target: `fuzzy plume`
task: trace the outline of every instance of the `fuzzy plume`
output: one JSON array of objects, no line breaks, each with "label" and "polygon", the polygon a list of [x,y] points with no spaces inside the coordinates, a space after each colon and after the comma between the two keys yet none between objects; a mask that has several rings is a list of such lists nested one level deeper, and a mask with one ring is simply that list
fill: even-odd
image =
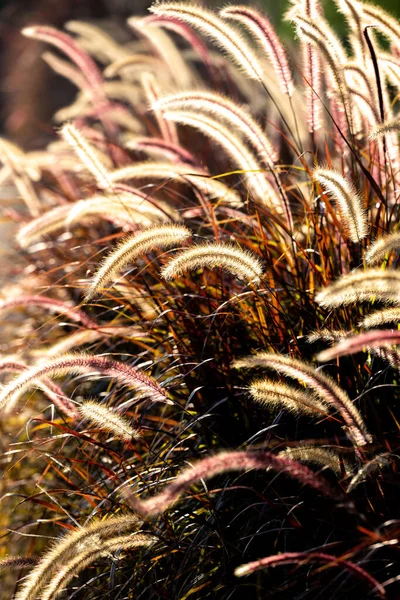
[{"label": "fuzzy plume", "polygon": [[342,466],[346,473],[350,473],[351,469],[349,465],[343,461],[340,460],[339,455],[335,452],[326,448],[322,448],[317,446],[310,446],[303,445],[295,447],[289,447],[278,453],[278,457],[285,457],[297,461],[315,464],[323,468],[327,467],[339,476],[342,474]]},{"label": "fuzzy plume", "polygon": [[235,571],[236,576],[241,577],[255,572],[259,570],[279,565],[306,562],[321,562],[332,566],[336,566],[344,568],[352,574],[361,579],[367,582],[369,586],[377,592],[381,598],[386,598],[385,588],[366,571],[354,563],[328,554],[317,552],[286,552],[281,554],[267,557],[239,566]]},{"label": "fuzzy plume", "polygon": [[[34,382],[34,384],[54,405],[62,413],[75,420],[79,415],[77,408],[70,398],[69,398],[64,394],[63,390],[50,379],[44,376]],[[3,357],[0,361],[0,373],[25,373],[29,368],[25,363],[16,360],[12,357]]]},{"label": "fuzzy plume", "polygon": [[272,407],[276,406],[287,410],[296,414],[303,414],[316,417],[326,414],[327,410],[326,405],[316,396],[306,391],[267,379],[256,379],[251,384],[249,390],[253,400],[258,404],[264,407]]},{"label": "fuzzy plume", "polygon": [[397,325],[400,324],[400,308],[390,308],[386,309],[383,309],[370,314],[363,318],[359,323],[359,327],[369,329],[383,325],[393,323]]},{"label": "fuzzy plume", "polygon": [[41,26],[32,26],[25,28],[22,32],[24,36],[42,41],[50,44],[54,46],[69,57],[75,63],[79,70],[84,76],[87,82],[88,89],[90,90],[94,100],[101,102],[105,100],[102,88],[103,80],[102,76],[94,61],[91,58],[70,36],[51,27]]},{"label": "fuzzy plume", "polygon": [[304,485],[310,486],[322,494],[330,496],[332,492],[329,485],[321,478],[316,479],[314,473],[306,467],[292,460],[276,456],[269,452],[261,451],[250,452],[238,451],[230,451],[207,457],[181,472],[174,481],[166,486],[164,490],[157,495],[144,501],[130,496],[129,500],[134,510],[145,516],[156,516],[160,514],[180,497],[184,491],[200,480],[207,480],[219,474],[234,471],[247,471],[253,469],[264,469],[269,468],[278,472],[283,472],[292,478],[296,479]]},{"label": "fuzzy plume", "polygon": [[242,38],[237,30],[227,25],[222,19],[218,17],[211,11],[197,5],[178,2],[169,2],[167,3],[156,3],[150,9],[151,12],[160,16],[175,18],[196,28],[211,39],[225,52],[232,58],[235,62],[251,79],[262,80],[263,76],[263,70],[258,58],[246,41]]},{"label": "fuzzy plume", "polygon": [[160,226],[148,229],[122,240],[117,249],[112,251],[95,274],[85,295],[85,300],[88,301],[96,295],[109,283],[116,279],[122,268],[140,256],[157,249],[165,249],[178,246],[188,238],[190,237],[191,233],[186,227],[170,224]]},{"label": "fuzzy plume", "polygon": [[346,491],[347,493],[351,493],[357,486],[366,480],[369,475],[391,464],[390,455],[388,452],[379,454],[362,466],[352,478]]},{"label": "fuzzy plume", "polygon": [[[148,179],[153,181],[156,180],[166,180],[177,181],[185,183],[198,190],[211,199],[235,206],[242,206],[243,204],[238,193],[217,179],[213,179],[206,170],[192,167],[184,163],[173,163],[149,161],[144,163],[140,162],[121,168],[110,173],[110,179],[114,182],[128,180]],[[168,211],[173,214],[172,208],[168,207]],[[174,220],[178,220],[176,213]]]},{"label": "fuzzy plume", "polygon": [[200,245],[192,247],[182,252],[168,262],[161,272],[163,278],[167,280],[171,280],[183,275],[187,272],[206,267],[211,268],[221,268],[229,272],[239,278],[255,285],[259,284],[263,271],[261,262],[256,256],[251,253],[231,244],[215,243]]},{"label": "fuzzy plume", "polygon": [[358,242],[368,234],[368,225],[365,212],[360,195],[356,191],[350,182],[343,177],[340,173],[332,169],[317,168],[313,172],[313,177],[329,195],[329,196],[336,201],[346,229],[350,238],[354,242]]},{"label": "fuzzy plume", "polygon": [[263,174],[263,169],[254,153],[244,144],[240,136],[234,131],[222,124],[219,119],[207,116],[194,110],[185,110],[165,111],[164,115],[166,119],[170,119],[177,123],[195,128],[203,134],[209,137],[219,145],[222,146],[227,155],[231,157],[238,170],[242,171],[244,175],[250,191],[256,201],[268,207],[275,213],[282,214],[286,210],[281,199]]},{"label": "fuzzy plume", "polygon": [[81,404],[78,409],[81,416],[95,426],[102,430],[109,432],[118,438],[126,442],[128,442],[136,438],[140,437],[140,433],[138,429],[133,428],[129,421],[125,418],[118,415],[111,408],[93,401],[88,400]]},{"label": "fuzzy plume", "polygon": [[181,110],[194,110],[206,114],[212,115],[225,122],[230,126],[238,130],[257,151],[259,156],[265,164],[272,166],[277,159],[277,154],[266,134],[245,108],[240,106],[227,97],[208,91],[186,91],[161,98],[151,107],[170,111]]},{"label": "fuzzy plume", "polygon": [[86,546],[64,564],[60,564],[58,572],[50,579],[41,597],[41,600],[55,600],[63,589],[65,589],[70,581],[90,565],[100,558],[104,557],[108,557],[115,561],[116,557],[112,554],[117,552],[149,547],[157,541],[156,537],[141,533],[131,534],[103,539],[99,543],[98,539],[89,547]]},{"label": "fuzzy plume", "polygon": [[64,139],[71,147],[75,152],[82,163],[95,178],[100,188],[105,189],[110,189],[111,185],[105,165],[103,165],[97,153],[80,132],[73,124],[65,124],[60,131],[61,135]]},{"label": "fuzzy plume", "polygon": [[138,517],[134,515],[127,515],[120,517],[111,517],[104,521],[97,521],[68,534],[56,542],[50,550],[44,554],[36,567],[31,571],[15,598],[15,600],[35,600],[42,597],[43,592],[48,584],[57,574],[66,562],[76,557],[77,552],[89,549],[95,543],[104,544],[109,538],[116,537],[123,534],[137,530],[139,521]]},{"label": "fuzzy plume", "polygon": [[350,436],[356,445],[363,445],[369,443],[371,439],[361,415],[344,390],[343,390],[329,377],[305,363],[295,359],[276,354],[270,354],[265,352],[261,352],[257,354],[234,362],[233,367],[239,369],[261,367],[272,369],[286,376],[296,379],[310,388],[320,401],[335,408],[341,415],[347,426]]},{"label": "fuzzy plume", "polygon": [[365,350],[374,349],[400,344],[400,331],[384,330],[371,330],[371,331],[345,339],[338,344],[318,354],[316,359],[323,363],[339,357],[354,354]]},{"label": "fuzzy plume", "polygon": [[122,362],[111,359],[105,356],[92,356],[84,354],[71,354],[58,357],[46,362],[42,361],[27,370],[3,387],[0,393],[0,409],[9,414],[13,409],[20,396],[44,376],[53,377],[60,377],[70,374],[86,374],[95,372],[114,379],[121,385],[127,385],[147,395],[154,401],[168,402],[166,391],[162,388],[152,379],[134,367]]},{"label": "fuzzy plume", "polygon": [[75,307],[70,306],[64,302],[43,296],[16,296],[18,297],[0,300],[0,311],[10,310],[21,307],[28,308],[35,306],[64,316],[76,323],[80,323],[88,328],[97,328],[97,324],[93,321],[81,310]]},{"label": "fuzzy plume", "polygon": [[315,298],[317,303],[326,308],[335,308],[358,302],[371,302],[375,300],[396,304],[400,304],[400,275],[397,271],[388,269],[384,270],[378,269],[366,269],[362,271],[355,271],[343,276],[331,285],[319,291]]},{"label": "fuzzy plume", "polygon": [[227,6],[220,11],[220,15],[225,18],[237,21],[246,27],[264,51],[276,73],[277,81],[281,88],[283,93],[292,96],[294,89],[294,85],[292,76],[285,49],[270,22],[266,17],[256,10],[243,5]]},{"label": "fuzzy plume", "polygon": [[365,259],[368,265],[372,265],[376,264],[384,259],[386,254],[390,253],[392,251],[398,251],[400,248],[400,232],[394,232],[394,233],[383,236],[374,241],[371,245],[368,250],[365,254]]}]

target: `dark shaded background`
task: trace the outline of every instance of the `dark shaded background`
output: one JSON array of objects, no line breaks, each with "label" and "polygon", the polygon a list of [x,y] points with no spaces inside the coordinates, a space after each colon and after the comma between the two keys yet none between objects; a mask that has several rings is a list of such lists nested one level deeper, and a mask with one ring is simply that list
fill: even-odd
[{"label": "dark shaded background", "polygon": [[[55,110],[71,101],[75,92],[68,83],[53,75],[48,66],[39,58],[44,46],[34,41],[26,39],[19,32],[27,24],[49,24],[60,27],[68,20],[77,19],[92,21],[117,33],[124,31],[126,18],[134,14],[144,14],[152,0],[0,0],[0,134],[22,145],[27,149],[40,147],[52,133],[52,124],[51,117]],[[267,14],[271,17],[290,44],[291,29],[289,24],[280,25],[280,18],[288,4],[288,0],[261,0],[261,2],[247,2],[253,5],[260,4]],[[333,0],[322,0],[328,17],[344,35],[345,28],[343,21],[336,11]],[[383,0],[379,4],[400,16],[400,0]],[[202,4],[210,6],[220,6],[227,3],[222,0],[203,0]]]}]

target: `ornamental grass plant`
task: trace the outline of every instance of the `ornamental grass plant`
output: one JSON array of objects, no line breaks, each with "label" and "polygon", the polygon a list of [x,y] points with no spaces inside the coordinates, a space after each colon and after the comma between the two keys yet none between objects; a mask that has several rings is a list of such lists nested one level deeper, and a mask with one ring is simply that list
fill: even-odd
[{"label": "ornamental grass plant", "polygon": [[318,0],[292,0],[285,18],[293,27],[293,42],[282,43],[267,15],[247,6],[231,5],[214,11],[189,2],[155,2],[146,16],[130,18],[125,26],[132,39],[122,45],[92,23],[69,21],[62,30],[34,23],[22,31],[32,45],[43,43],[43,60],[76,88],[75,100],[55,113],[53,141],[40,150],[26,151],[5,139],[0,140],[0,180],[22,204],[4,213],[15,228],[15,255],[23,264],[17,276],[1,288],[0,406],[2,479],[1,512],[2,597],[18,600],[97,599],[195,600],[399,598],[399,429],[400,309],[399,232],[400,158],[400,22],[377,6],[356,0],[333,0],[347,23],[347,39],[340,39],[330,25]]}]

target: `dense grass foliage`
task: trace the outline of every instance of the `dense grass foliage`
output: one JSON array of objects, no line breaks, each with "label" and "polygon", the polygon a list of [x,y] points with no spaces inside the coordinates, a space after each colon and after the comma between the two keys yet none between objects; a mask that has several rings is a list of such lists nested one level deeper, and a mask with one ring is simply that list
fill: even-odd
[{"label": "dense grass foliage", "polygon": [[21,600],[68,598],[101,599],[296,599],[397,598],[400,578],[398,560],[400,530],[398,492],[400,323],[399,218],[400,160],[398,103],[400,88],[400,23],[377,7],[355,0],[335,0],[336,8],[348,20],[348,38],[341,42],[325,18],[319,0],[293,0],[286,18],[294,27],[294,42],[287,51],[267,17],[250,7],[231,5],[216,13],[186,2],[159,2],[145,16],[127,21],[133,40],[122,46],[91,24],[70,21],[63,32],[44,25],[30,25],[22,34],[47,45],[42,58],[77,88],[76,100],[56,113],[54,141],[41,151],[26,152],[5,140],[0,140],[1,179],[24,204],[6,213],[17,225],[15,253],[25,262],[19,277],[1,291],[2,346],[0,399],[3,477],[2,510],[3,597]]}]

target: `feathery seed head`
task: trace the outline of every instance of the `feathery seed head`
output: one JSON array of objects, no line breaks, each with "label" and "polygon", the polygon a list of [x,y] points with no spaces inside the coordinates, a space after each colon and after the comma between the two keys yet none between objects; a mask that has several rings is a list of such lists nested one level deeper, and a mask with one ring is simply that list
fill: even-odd
[{"label": "feathery seed head", "polygon": [[206,267],[213,269],[219,267],[231,273],[240,279],[258,285],[263,272],[261,261],[252,253],[237,246],[231,244],[217,243],[211,243],[192,247],[182,252],[168,262],[161,272],[163,278],[167,280],[171,280],[193,270]]},{"label": "feathery seed head", "polygon": [[368,234],[368,226],[365,212],[361,198],[355,190],[352,184],[348,181],[338,172],[332,169],[318,168],[313,171],[313,177],[323,188],[337,203],[346,229],[350,238],[354,242],[358,242]]},{"label": "feathery seed head", "polygon": [[362,271],[354,271],[343,276],[331,285],[321,290],[316,296],[316,302],[322,306],[328,308],[335,308],[348,305],[357,302],[370,302],[374,300],[396,304],[400,304],[400,273],[394,270],[388,269],[384,271],[380,269],[366,269]]},{"label": "feathery seed head", "polygon": [[150,228],[123,239],[114,251],[110,253],[104,261],[101,267],[96,271],[85,297],[86,302],[95,296],[103,288],[109,283],[115,280],[123,267],[128,263],[145,254],[157,249],[165,249],[180,245],[184,241],[189,238],[191,234],[190,230],[183,226],[171,224],[167,224]]},{"label": "feathery seed head", "polygon": [[78,409],[83,418],[102,430],[110,432],[118,438],[124,441],[128,442],[136,438],[140,437],[140,433],[138,429],[133,428],[127,419],[116,414],[111,408],[93,401],[88,400],[81,404]]},{"label": "feathery seed head", "polygon": [[380,237],[373,242],[365,254],[365,259],[368,265],[372,265],[376,264],[384,259],[386,254],[394,250],[400,250],[400,232],[395,232],[390,234]]},{"label": "feathery seed head", "polygon": [[251,382],[249,390],[254,401],[264,407],[274,407],[283,408],[295,414],[303,414],[315,417],[319,417],[327,413],[327,406],[315,395],[304,390],[299,389],[267,379],[258,379]]}]

